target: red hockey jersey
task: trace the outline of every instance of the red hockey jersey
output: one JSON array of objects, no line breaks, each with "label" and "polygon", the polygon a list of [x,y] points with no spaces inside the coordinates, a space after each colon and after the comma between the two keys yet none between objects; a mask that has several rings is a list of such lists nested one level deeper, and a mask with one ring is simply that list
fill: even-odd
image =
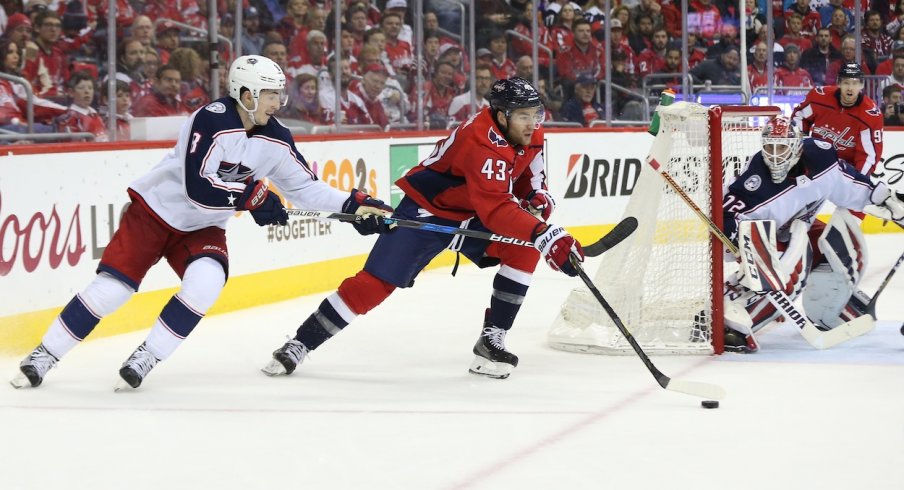
[{"label": "red hockey jersey", "polygon": [[799,129],[815,138],[833,143],[840,158],[854,165],[860,173],[867,175],[871,173],[882,153],[883,139],[883,115],[873,100],[863,94],[852,107],[842,107],[839,100],[838,87],[817,87],[811,90],[804,101],[793,110],[792,119]]},{"label": "red hockey jersey", "polygon": [[535,130],[529,146],[511,146],[493,120],[489,109],[484,109],[454,130],[448,137],[438,142],[432,154],[395,183],[422,208],[439,217],[459,221],[477,216],[486,227],[496,233],[527,240],[540,222],[537,218],[520,207],[515,197],[525,197],[532,189],[546,189],[546,178],[543,156],[544,133],[542,128]]}]

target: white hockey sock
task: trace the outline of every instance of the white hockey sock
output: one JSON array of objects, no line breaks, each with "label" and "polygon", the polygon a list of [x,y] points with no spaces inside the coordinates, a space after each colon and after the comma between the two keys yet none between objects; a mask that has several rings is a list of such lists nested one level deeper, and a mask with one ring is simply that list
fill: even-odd
[{"label": "white hockey sock", "polygon": [[42,343],[51,354],[58,359],[62,358],[65,355],[81,341],[81,340],[73,336],[63,325],[59,317],[53,321],[48,330],[43,336]]},{"label": "white hockey sock", "polygon": [[185,338],[177,336],[164,326],[158,317],[147,337],[145,343],[147,350],[153,354],[159,360],[164,360],[171,356],[174,351],[179,347]]}]

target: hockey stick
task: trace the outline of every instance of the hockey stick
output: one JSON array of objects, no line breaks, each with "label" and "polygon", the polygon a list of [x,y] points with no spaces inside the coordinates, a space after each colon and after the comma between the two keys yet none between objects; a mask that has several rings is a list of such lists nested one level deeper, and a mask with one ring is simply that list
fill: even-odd
[{"label": "hockey stick", "polygon": [[879,297],[894,275],[899,267],[904,261],[904,252],[902,254],[890,270],[872,298],[866,306],[865,310],[875,321],[876,317],[876,304]]},{"label": "hockey stick", "polygon": [[[875,321],[870,315],[864,315],[826,331],[819,330],[805,315],[800,312],[784,291],[774,290],[765,293],[770,302],[799,328],[800,333],[809,344],[818,349],[826,349],[846,341],[863,335],[873,330],[875,326]],[[672,178],[651,154],[647,159],[647,163],[661,175],[669,185],[708,227],[711,233],[717,237],[732,254],[738,256],[738,248],[696,204]]]},{"label": "hockey stick", "polygon": [[[435,232],[458,235],[503,243],[530,247],[534,247],[533,242],[477,230],[472,230],[426,222],[388,217],[383,217],[384,221],[388,224],[394,224],[400,227],[418,229]],[[627,217],[617,224],[611,231],[595,242],[582,248],[586,256],[595,257],[600,255],[631,234],[637,226],[637,220],[633,217]],[[346,222],[358,222],[365,218],[359,215],[326,211],[287,209],[289,215],[318,219],[331,219]]]},{"label": "hockey stick", "polygon": [[572,255],[571,260],[578,273],[579,276],[601,305],[608,315],[661,387],[667,390],[683,393],[704,398],[708,400],[719,400],[725,397],[725,391],[721,386],[699,382],[672,379],[660,371],[652,362],[633,336],[624,325],[618,316],[587,275],[580,263]]}]

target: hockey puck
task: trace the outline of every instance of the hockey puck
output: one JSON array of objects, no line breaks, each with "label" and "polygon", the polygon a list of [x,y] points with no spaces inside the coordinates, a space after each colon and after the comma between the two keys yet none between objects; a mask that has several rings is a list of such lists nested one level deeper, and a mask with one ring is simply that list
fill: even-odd
[{"label": "hockey puck", "polygon": [[902,325],[900,331],[903,336],[904,334],[904,323],[902,323]]},{"label": "hockey puck", "polygon": [[704,408],[709,409],[719,408],[719,402],[714,400],[705,400],[701,402],[701,406]]}]

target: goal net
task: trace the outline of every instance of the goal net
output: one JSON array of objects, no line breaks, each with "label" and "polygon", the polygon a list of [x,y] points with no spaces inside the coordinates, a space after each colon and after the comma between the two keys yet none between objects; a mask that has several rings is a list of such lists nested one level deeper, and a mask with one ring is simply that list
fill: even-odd
[{"label": "goal net", "polygon": [[[604,255],[594,283],[644,350],[650,354],[709,354],[722,352],[722,245],[710,236],[706,225],[652,167],[644,164],[624,215],[637,217],[639,226],[632,236]],[[698,104],[679,102],[660,109],[660,130],[650,151],[669,174],[705,213],[721,227],[721,204],[723,187],[736,177],[751,156],[761,149],[760,127],[780,110],[773,107],[705,107]],[[634,353],[631,347],[587,288],[581,286],[570,293],[548,335],[551,347],[569,351],[613,355]]]}]

